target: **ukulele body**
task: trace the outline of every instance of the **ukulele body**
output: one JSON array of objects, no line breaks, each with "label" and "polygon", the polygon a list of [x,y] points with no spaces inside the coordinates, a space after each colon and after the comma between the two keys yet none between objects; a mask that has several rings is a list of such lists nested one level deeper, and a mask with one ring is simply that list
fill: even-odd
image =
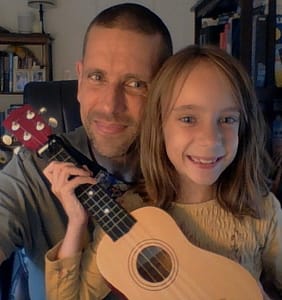
[{"label": "ukulele body", "polygon": [[189,242],[171,217],[161,209],[153,207],[144,207],[130,213],[137,221],[128,233],[114,242],[107,234],[102,239],[97,250],[97,261],[98,267],[104,278],[109,282],[129,300],[209,300],[258,300],[263,299],[257,283],[250,273],[237,263],[222,256],[200,249]]}]

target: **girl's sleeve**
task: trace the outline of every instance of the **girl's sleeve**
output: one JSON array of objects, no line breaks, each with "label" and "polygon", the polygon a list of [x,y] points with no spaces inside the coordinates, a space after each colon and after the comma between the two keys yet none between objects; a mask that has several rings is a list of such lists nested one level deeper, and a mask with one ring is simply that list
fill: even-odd
[{"label": "girl's sleeve", "polygon": [[[47,300],[100,300],[107,296],[111,291],[109,286],[100,273],[96,262],[97,252],[97,248],[104,234],[103,230],[97,224],[94,231],[93,241],[87,245],[84,251],[72,257],[61,259],[56,258],[61,243],[58,244],[46,253],[45,260],[46,290]],[[120,202],[129,212],[144,205],[141,197],[130,190],[124,196],[119,199]]]},{"label": "girl's sleeve", "polygon": [[48,300],[93,300],[99,300],[104,298],[110,291],[110,289],[98,270],[96,262],[96,252],[97,246],[103,234],[98,226],[95,232],[95,240],[87,246],[84,252],[71,257],[60,259],[56,259],[61,242],[48,251],[45,257],[45,266],[46,296]]}]

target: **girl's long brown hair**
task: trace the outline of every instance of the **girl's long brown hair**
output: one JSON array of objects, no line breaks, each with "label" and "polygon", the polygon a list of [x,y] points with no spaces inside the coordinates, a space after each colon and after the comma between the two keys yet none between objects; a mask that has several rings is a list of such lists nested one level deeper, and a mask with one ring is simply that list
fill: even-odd
[{"label": "girl's long brown hair", "polygon": [[158,73],[152,84],[144,115],[141,132],[140,145],[141,167],[148,195],[156,205],[167,209],[173,201],[177,199],[179,188],[178,174],[168,158],[165,148],[162,125],[165,120],[173,101],[172,97],[176,83],[182,78],[186,78],[189,73],[196,64],[203,60],[215,65],[226,77],[230,83],[234,97],[238,102],[240,109],[239,143],[237,154],[234,160],[221,175],[216,184],[216,196],[219,203],[222,207],[237,216],[248,215],[256,217],[261,217],[260,201],[269,191],[269,185],[268,176],[271,166],[268,154],[265,149],[266,143],[266,125],[251,81],[247,73],[239,62],[224,51],[211,46],[201,47],[194,45],[183,49],[168,59]]}]

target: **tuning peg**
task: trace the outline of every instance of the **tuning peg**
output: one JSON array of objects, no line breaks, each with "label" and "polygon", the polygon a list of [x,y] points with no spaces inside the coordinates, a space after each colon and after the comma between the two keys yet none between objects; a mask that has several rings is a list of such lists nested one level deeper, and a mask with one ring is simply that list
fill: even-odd
[{"label": "tuning peg", "polygon": [[42,122],[37,122],[36,125],[36,130],[39,131],[43,130],[45,128],[45,124]]},{"label": "tuning peg", "polygon": [[18,122],[14,121],[13,120],[11,127],[11,128],[13,131],[17,131],[20,127],[20,124]]},{"label": "tuning peg", "polygon": [[25,141],[29,141],[31,139],[32,135],[28,132],[24,132],[23,136],[23,140]]},{"label": "tuning peg", "polygon": [[7,161],[6,157],[2,155],[4,154],[1,153],[0,158],[0,164],[5,164]]},{"label": "tuning peg", "polygon": [[53,128],[57,128],[58,124],[58,122],[54,117],[50,117],[48,120],[48,125],[52,127]]},{"label": "tuning peg", "polygon": [[35,116],[35,112],[31,111],[32,110],[27,110],[26,114],[26,118],[29,120],[33,119]]},{"label": "tuning peg", "polygon": [[40,108],[38,113],[42,115],[46,113],[47,112],[47,108],[46,107],[42,107]]},{"label": "tuning peg", "polygon": [[7,146],[11,146],[13,144],[14,140],[10,135],[6,134],[1,137],[3,143]]}]

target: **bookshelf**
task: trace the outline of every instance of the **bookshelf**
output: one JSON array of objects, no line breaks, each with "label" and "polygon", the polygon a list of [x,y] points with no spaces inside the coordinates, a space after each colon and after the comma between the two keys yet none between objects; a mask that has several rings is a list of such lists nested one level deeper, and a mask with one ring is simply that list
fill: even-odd
[{"label": "bookshelf", "polygon": [[[2,136],[5,131],[2,126],[2,122],[8,114],[9,110],[23,103],[23,90],[26,83],[30,81],[39,81],[46,80],[50,81],[53,79],[52,58],[52,43],[53,39],[49,34],[33,33],[29,34],[15,33],[1,33],[0,34],[0,135]],[[0,141],[0,167],[9,160],[9,149]],[[4,73],[4,63],[5,67],[5,76]]]},{"label": "bookshelf", "polygon": [[[0,33],[0,94],[10,95],[11,94],[21,94],[23,91],[23,87],[26,82],[36,80],[53,80],[52,72],[53,74],[52,65],[52,38],[49,34],[33,33],[29,34],[13,33]],[[9,81],[4,84],[3,80]]]},{"label": "bookshelf", "polygon": [[[269,151],[273,157],[280,156],[280,162],[278,167],[281,173],[282,165],[282,68],[282,9],[280,20],[277,11],[277,0],[271,0],[197,0],[190,10],[194,12],[195,44],[214,44],[222,48],[240,60],[253,80],[258,98],[262,106],[265,118],[269,127]],[[281,83],[277,83],[277,27],[281,21],[281,55],[278,64],[281,65]],[[282,178],[280,177],[279,189],[277,192],[280,200],[282,200]],[[281,126],[277,129],[275,121],[278,117]],[[233,52],[233,46],[237,47]],[[231,31],[236,28],[238,30]]]}]

